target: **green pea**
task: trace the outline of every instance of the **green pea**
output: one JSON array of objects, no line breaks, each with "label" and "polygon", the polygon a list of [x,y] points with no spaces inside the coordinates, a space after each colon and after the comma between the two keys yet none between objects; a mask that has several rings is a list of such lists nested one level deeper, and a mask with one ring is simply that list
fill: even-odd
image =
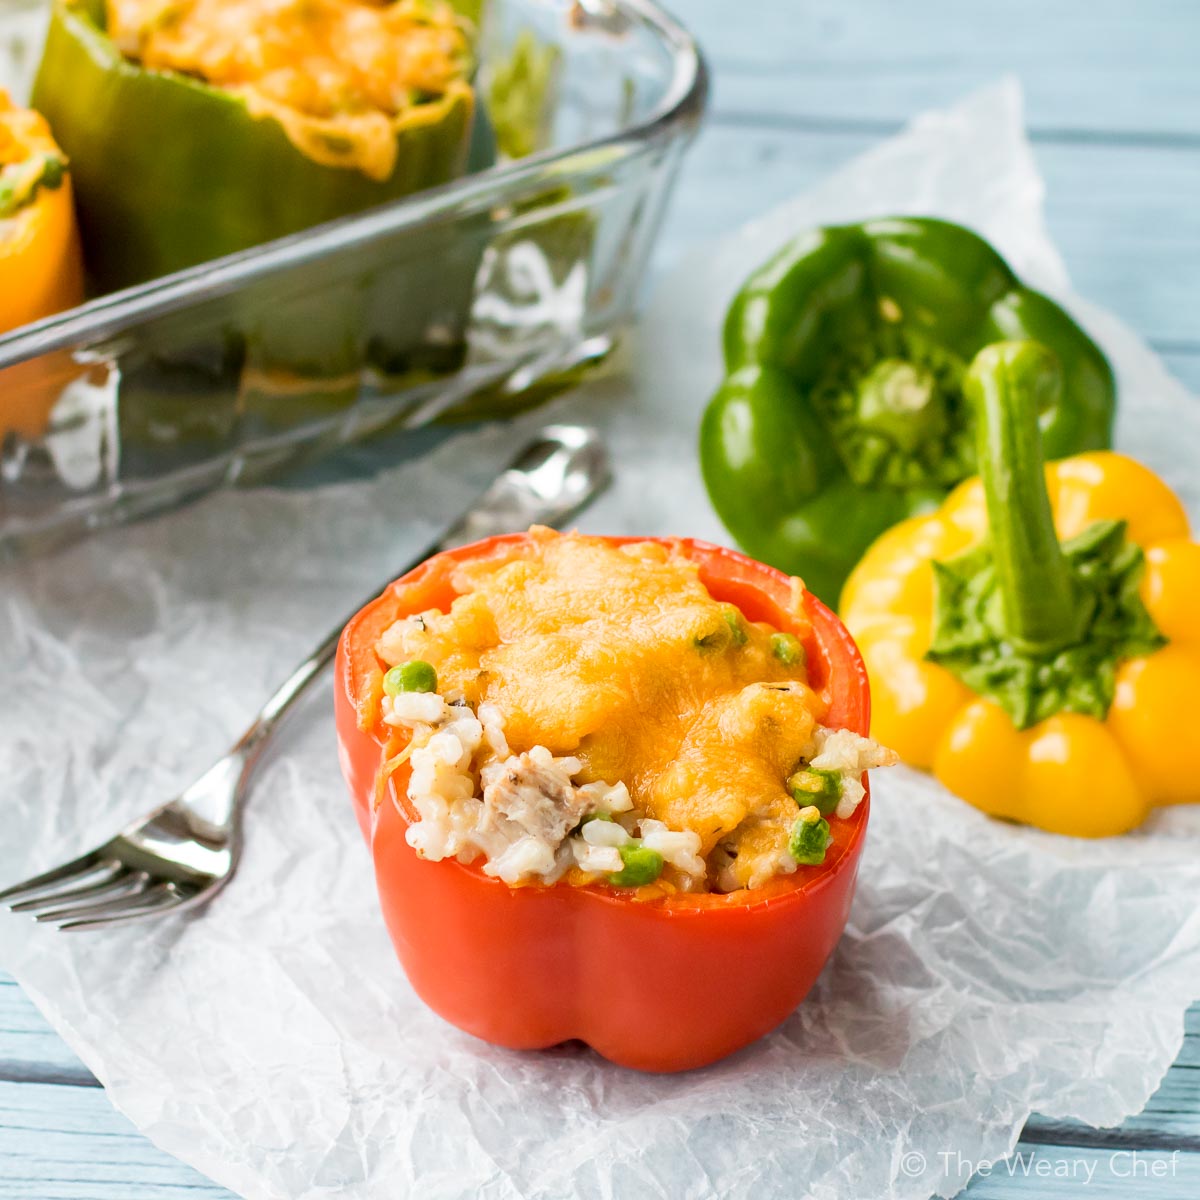
[{"label": "green pea", "polygon": [[416,660],[393,667],[385,674],[383,682],[384,692],[393,697],[402,692],[433,692],[437,690],[437,676],[434,667],[428,662],[421,660]]},{"label": "green pea", "polygon": [[817,815],[815,808],[811,808],[799,816],[792,828],[789,839],[788,850],[797,863],[805,865],[821,865],[824,861],[827,847],[830,840],[830,827],[827,821]]},{"label": "green pea", "polygon": [[772,654],[785,665],[789,666],[805,664],[806,659],[806,653],[803,645],[797,637],[789,633],[778,632],[773,635],[770,642]]},{"label": "green pea", "polygon": [[61,186],[66,173],[66,167],[64,159],[55,155],[45,155],[43,161],[39,184],[47,189],[54,190]]},{"label": "green pea", "polygon": [[831,814],[836,808],[843,795],[843,785],[841,773],[837,771],[808,767],[794,773],[788,780],[788,787],[797,804],[803,807],[811,805],[815,806],[823,817]]},{"label": "green pea", "polygon": [[743,646],[748,642],[748,635],[746,631],[741,613],[732,606],[725,606],[723,612],[723,618],[728,628],[734,645]]},{"label": "green pea", "polygon": [[608,879],[610,884],[620,887],[636,887],[651,883],[659,877],[663,870],[664,860],[660,853],[643,845],[640,841],[636,839],[618,848],[624,866],[621,871],[609,874]]},{"label": "green pea", "polygon": [[748,636],[741,613],[733,605],[723,605],[722,610],[722,618],[723,624],[711,632],[694,638],[692,643],[696,649],[705,654],[726,649],[731,645],[738,647],[744,646],[748,641]]}]

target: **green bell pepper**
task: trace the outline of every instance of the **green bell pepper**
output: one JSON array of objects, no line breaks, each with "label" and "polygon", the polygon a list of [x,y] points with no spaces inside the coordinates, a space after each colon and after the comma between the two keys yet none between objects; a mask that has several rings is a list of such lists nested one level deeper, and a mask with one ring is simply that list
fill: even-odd
[{"label": "green bell pepper", "polygon": [[442,95],[414,104],[396,120],[397,161],[389,177],[377,181],[355,168],[319,164],[296,147],[277,120],[255,117],[239,95],[183,74],[145,69],[126,59],[105,33],[105,0],[56,0],[43,56],[34,86],[33,105],[46,116],[71,164],[88,271],[100,291],[124,287],[259,244],[448,181],[466,167],[475,110],[469,63],[464,63],[463,77]]},{"label": "green bell pepper", "polygon": [[[238,95],[181,74],[148,70],[127,60],[107,36],[105,0],[55,0],[46,46],[35,85],[36,102],[59,124],[79,161],[76,192],[92,288],[105,291],[155,277],[411,193],[495,161],[494,137],[474,101],[469,62],[445,96],[415,104],[397,123],[397,166],[382,182],[354,168],[319,165],[296,147],[275,119],[255,119]],[[155,478],[169,467],[199,470],[240,428],[243,441],[265,440],[279,448],[238,464],[239,479],[259,478],[296,455],[286,442],[308,427],[326,427],[354,405],[366,371],[401,390],[414,379],[452,372],[463,359],[472,285],[485,244],[487,220],[481,215],[477,237],[464,236],[462,222],[343,252],[335,261],[299,265],[218,299],[207,312],[164,317],[124,354],[118,408],[124,478]],[[479,0],[456,0],[449,6],[461,16],[479,12]],[[453,21],[448,10],[430,6],[431,19]],[[371,270],[382,255],[390,269]]]},{"label": "green bell pepper", "polygon": [[961,226],[931,218],[889,218],[814,230],[795,240],[750,277],[728,311],[724,332],[725,378],[705,412],[700,435],[701,467],[713,506],[740,545],[753,556],[802,577],[811,591],[833,605],[851,568],[873,540],[890,525],[936,506],[951,487],[975,473],[974,417],[962,393],[967,366],[983,346],[1010,339],[1035,339],[1054,353],[1062,372],[1063,390],[1040,415],[1042,443],[1048,459],[1109,446],[1115,400],[1114,375],[1100,350],[1059,305],[1023,285],[988,242]]}]

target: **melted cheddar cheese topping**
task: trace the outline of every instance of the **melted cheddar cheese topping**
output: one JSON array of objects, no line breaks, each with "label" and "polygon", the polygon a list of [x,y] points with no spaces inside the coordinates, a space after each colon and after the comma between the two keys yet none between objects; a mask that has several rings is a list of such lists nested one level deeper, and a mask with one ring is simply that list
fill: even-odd
[{"label": "melted cheddar cheese topping", "polygon": [[452,583],[459,594],[447,613],[431,611],[398,623],[382,638],[377,651],[386,663],[423,659],[436,669],[439,691],[446,699],[493,705],[503,714],[508,743],[515,754],[540,746],[582,762],[581,782],[624,781],[638,811],[675,829],[698,833],[713,881],[723,871],[726,890],[775,873],[798,810],[785,782],[811,748],[826,703],[808,685],[803,661],[783,662],[773,647],[774,628],[747,621],[737,607],[714,600],[699,578],[696,564],[655,542],[613,546],[599,539],[537,531],[507,558],[468,561],[457,567]]},{"label": "melted cheddar cheese topping", "polygon": [[326,165],[358,168],[373,179],[387,179],[396,163],[396,121],[417,105],[469,89],[470,49],[463,22],[443,0],[401,0],[383,4],[352,0],[107,0],[107,32],[124,56],[149,69],[182,73],[243,97],[252,115],[278,120],[295,146],[309,157]]}]

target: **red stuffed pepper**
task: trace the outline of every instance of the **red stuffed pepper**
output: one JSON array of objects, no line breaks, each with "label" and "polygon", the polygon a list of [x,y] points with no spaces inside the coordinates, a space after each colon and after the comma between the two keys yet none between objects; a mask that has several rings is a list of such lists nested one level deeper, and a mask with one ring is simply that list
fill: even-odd
[{"label": "red stuffed pepper", "polygon": [[855,645],[837,618],[794,579],[735,552],[688,539],[593,538],[534,530],[441,553],[391,586],[347,624],[339,649],[336,701],[341,765],[372,853],[384,918],[405,971],[418,994],[445,1019],[486,1041],[524,1050],[580,1039],[617,1064],[669,1072],[699,1066],[734,1052],[778,1025],[805,996],[831,953],[847,921],[868,815],[866,770],[895,760],[868,739],[868,681]]}]

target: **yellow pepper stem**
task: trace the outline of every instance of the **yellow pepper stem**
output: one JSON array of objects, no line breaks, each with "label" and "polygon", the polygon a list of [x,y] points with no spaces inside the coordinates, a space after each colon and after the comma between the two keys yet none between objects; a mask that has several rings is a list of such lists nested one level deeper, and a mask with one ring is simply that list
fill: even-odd
[{"label": "yellow pepper stem", "polygon": [[996,579],[1001,598],[1006,633],[1019,652],[1042,657],[1081,640],[1090,616],[1078,593],[1057,537],[1047,490],[1038,414],[1052,407],[1061,388],[1061,371],[1053,354],[1035,341],[992,343],[977,355],[964,378],[964,393],[975,414],[978,463],[985,493]]}]

